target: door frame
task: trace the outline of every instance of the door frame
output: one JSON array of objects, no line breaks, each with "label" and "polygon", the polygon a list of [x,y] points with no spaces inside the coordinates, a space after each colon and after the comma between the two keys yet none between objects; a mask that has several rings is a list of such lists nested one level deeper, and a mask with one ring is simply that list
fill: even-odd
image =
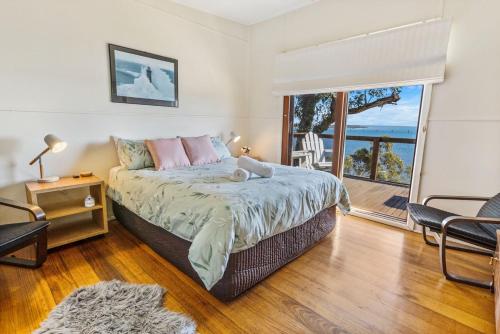
[{"label": "door frame", "polygon": [[[417,139],[415,149],[414,164],[410,189],[409,203],[417,203],[420,195],[420,184],[421,180],[425,146],[428,127],[428,123],[431,101],[433,85],[431,84],[424,84],[424,88],[423,90],[417,135]],[[408,215],[407,217],[407,228],[411,230],[415,230],[415,225]]]},{"label": "door frame", "polygon": [[[423,88],[417,130],[412,176],[410,184],[409,196],[408,201],[414,203],[418,201],[420,190],[420,185],[426,137],[428,126],[428,118],[430,109],[432,92],[432,84],[422,84]],[[333,174],[342,179],[342,175],[345,149],[345,127],[347,116],[347,104],[348,92],[337,92],[335,120],[335,129],[333,145],[332,170]],[[293,119],[293,96],[284,96],[283,101],[283,118],[282,141],[281,164],[290,165],[291,148],[289,144],[292,139],[292,131],[291,122]],[[354,208],[349,214],[359,217],[386,224],[392,226],[410,230],[415,230],[415,225],[408,215],[405,223],[391,219],[379,214],[360,209]]]},{"label": "door frame", "polygon": [[[332,174],[341,179],[342,178],[344,147],[344,138],[346,122],[348,92],[336,92],[335,105],[335,113],[333,122],[335,127],[332,137],[333,141],[332,168]],[[281,163],[282,165],[291,165],[291,153],[292,149],[289,143],[293,143],[293,129],[294,107],[294,100],[293,96],[283,96],[282,130]]]}]

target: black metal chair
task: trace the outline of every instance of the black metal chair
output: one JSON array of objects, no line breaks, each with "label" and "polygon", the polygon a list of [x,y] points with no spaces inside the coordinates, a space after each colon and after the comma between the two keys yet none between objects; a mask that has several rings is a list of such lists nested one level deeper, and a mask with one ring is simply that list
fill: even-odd
[{"label": "black metal chair", "polygon": [[[448,196],[436,195],[425,198],[422,205],[413,203],[407,204],[408,212],[412,220],[423,227],[423,238],[428,245],[439,246],[440,250],[440,258],[441,270],[447,279],[480,287],[493,289],[493,281],[485,282],[449,273],[446,264],[446,249],[450,249],[480,254],[483,255],[493,256],[495,251],[497,242],[496,231],[500,229],[500,193],[492,197],[460,196]],[[467,217],[428,206],[429,201],[438,199],[443,200],[480,201],[486,202],[480,209],[476,217]],[[456,246],[447,244],[447,237],[451,237],[485,249],[486,250],[464,246]],[[427,228],[432,231],[440,234],[440,241],[437,243],[428,239],[427,234]]]},{"label": "black metal chair", "polygon": [[[0,263],[25,267],[34,268],[41,266],[46,259],[47,255],[47,229],[49,222],[45,220],[45,214],[42,209],[37,206],[23,203],[7,199],[0,198],[0,205],[6,206],[29,212],[34,216],[35,222],[17,223],[0,225]],[[34,260],[24,259],[11,256],[6,256],[18,250],[36,243],[36,254]]]}]

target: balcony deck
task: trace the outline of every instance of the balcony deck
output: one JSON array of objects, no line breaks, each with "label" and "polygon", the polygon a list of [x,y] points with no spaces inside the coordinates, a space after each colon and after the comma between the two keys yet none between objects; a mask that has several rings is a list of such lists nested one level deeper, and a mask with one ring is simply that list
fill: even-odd
[{"label": "balcony deck", "polygon": [[353,208],[354,207],[368,211],[380,213],[401,219],[406,220],[407,213],[406,208],[407,201],[409,194],[409,188],[400,186],[393,185],[361,180],[347,177],[343,177],[343,182],[347,187]]}]

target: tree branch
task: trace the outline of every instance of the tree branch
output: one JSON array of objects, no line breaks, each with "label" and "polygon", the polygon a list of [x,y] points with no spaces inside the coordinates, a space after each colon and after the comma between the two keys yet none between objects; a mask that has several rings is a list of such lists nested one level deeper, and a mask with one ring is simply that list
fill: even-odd
[{"label": "tree branch", "polygon": [[349,108],[348,114],[357,114],[372,108],[378,107],[382,107],[387,104],[397,104],[397,103],[400,99],[400,97],[398,93],[394,92],[391,96],[380,98],[372,102],[370,102],[354,108]]}]

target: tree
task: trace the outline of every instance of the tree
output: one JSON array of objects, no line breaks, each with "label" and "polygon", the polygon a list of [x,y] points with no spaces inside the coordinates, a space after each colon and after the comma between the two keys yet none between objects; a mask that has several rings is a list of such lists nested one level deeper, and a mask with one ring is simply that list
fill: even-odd
[{"label": "tree", "polygon": [[381,143],[380,145],[379,160],[377,168],[377,172],[376,179],[386,181],[402,183],[402,175],[404,171],[404,163],[400,156],[393,152],[393,143]]},{"label": "tree", "polygon": [[[295,131],[300,132],[310,132],[321,133],[327,130],[332,123],[335,117],[335,102],[336,97],[334,93],[322,93],[320,94],[308,94],[295,96],[294,105],[294,123]],[[348,106],[348,114],[357,114],[372,108],[379,107],[381,108],[385,105],[392,104],[396,104],[400,99],[399,93],[401,92],[401,88],[397,87],[390,88],[370,89],[354,91],[349,93]]]},{"label": "tree", "polygon": [[351,155],[349,157],[352,161],[352,170],[356,176],[370,176],[370,171],[372,152],[366,148],[362,148],[357,150]]},{"label": "tree", "polygon": [[[379,153],[379,159],[377,167],[376,180],[403,183],[409,183],[409,179],[405,177],[403,178],[409,171],[411,174],[411,166],[405,167],[403,160],[393,151],[393,144],[384,142],[380,144]],[[346,157],[344,164],[344,173],[347,174],[364,177],[368,177],[370,174],[372,163],[372,152],[373,148],[372,147],[368,150],[367,148],[361,148],[357,150],[352,154]]]}]

